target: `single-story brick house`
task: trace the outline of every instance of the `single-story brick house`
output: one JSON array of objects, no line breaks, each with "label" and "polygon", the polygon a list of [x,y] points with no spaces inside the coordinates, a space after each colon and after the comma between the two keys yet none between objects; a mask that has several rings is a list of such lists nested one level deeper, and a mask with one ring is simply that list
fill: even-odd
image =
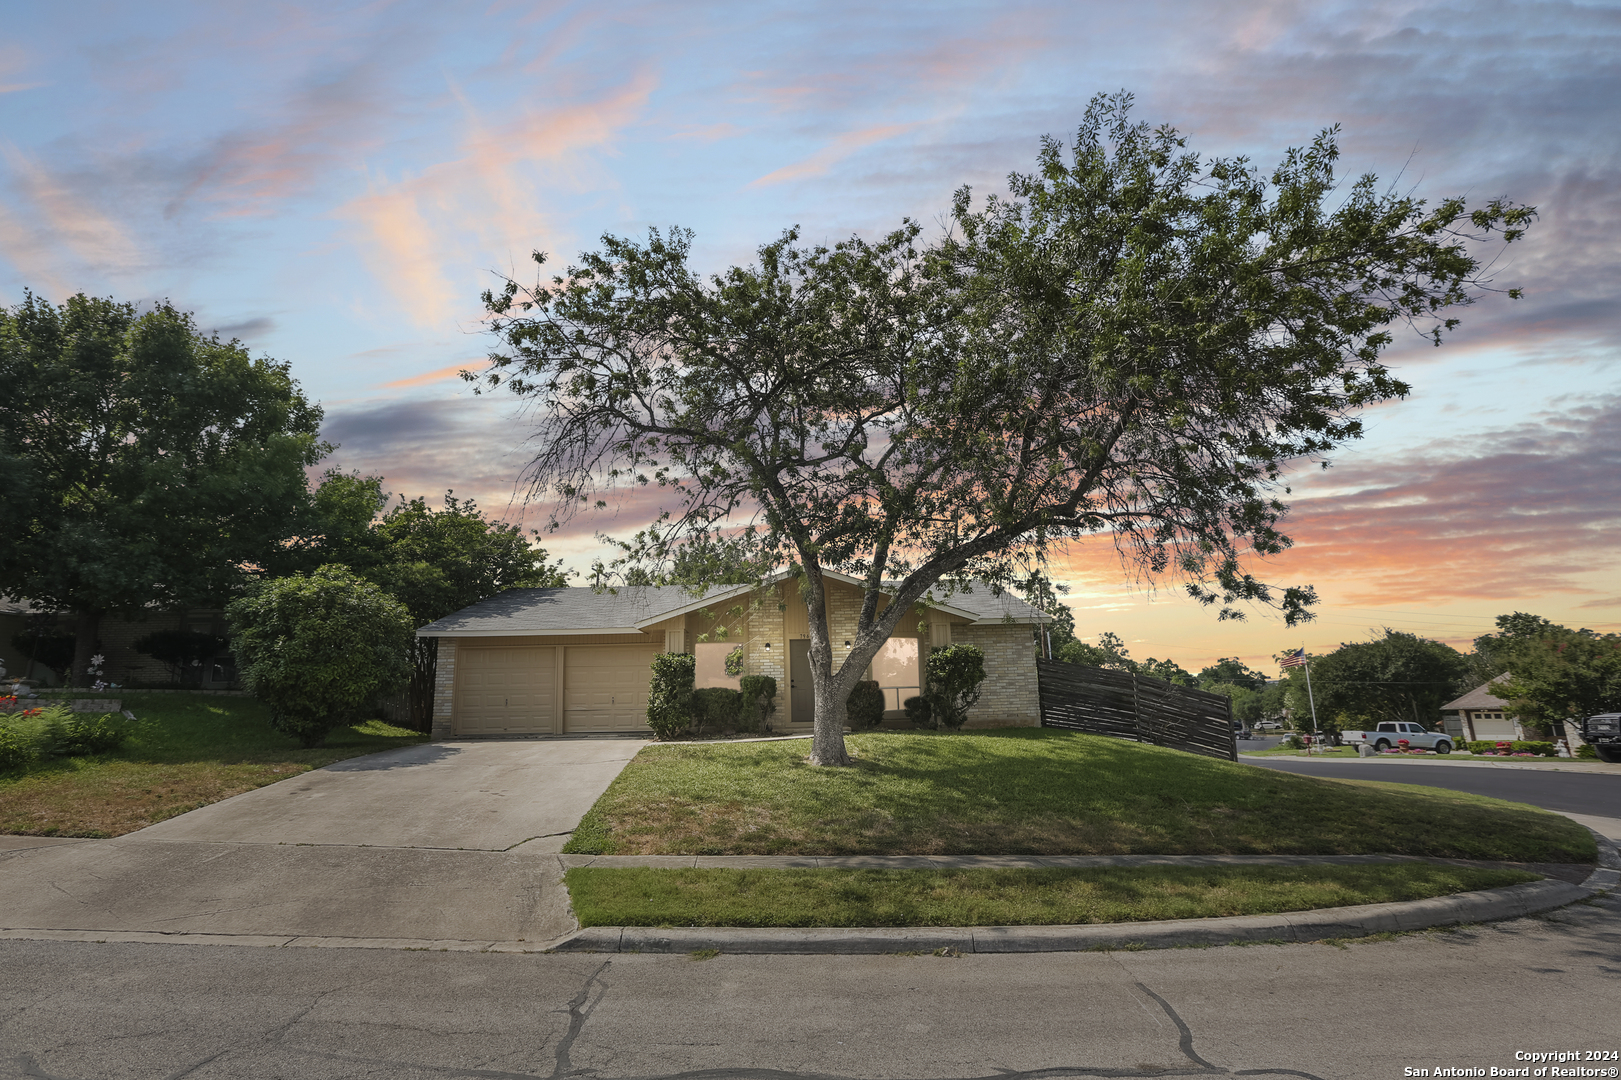
[{"label": "single-story brick house", "polygon": [[1504,741],[1522,740],[1528,737],[1518,719],[1508,711],[1508,702],[1492,694],[1491,689],[1503,676],[1493,680],[1442,706],[1443,726],[1448,733],[1463,740]]},{"label": "single-story brick house", "polygon": [[[779,683],[777,729],[809,730],[813,710],[808,662],[808,614],[796,581],[779,577],[759,591],[750,586],[716,587],[699,598],[677,587],[623,587],[611,592],[579,588],[512,589],[421,627],[418,636],[438,639],[433,737],[645,731],[651,660],[660,652],[695,653],[698,687],[738,685],[725,671],[725,656],[741,646],[746,674],[771,675]],[[978,645],[986,654],[987,677],[969,722],[972,727],[1038,726],[1037,636],[1048,617],[1010,594],[995,595],[984,585],[905,616],[869,670],[888,698],[887,719],[901,719],[901,701],[919,692],[922,662],[929,648],[962,641]],[[826,572],[829,623],[836,666],[847,655],[863,597],[859,579]]]}]

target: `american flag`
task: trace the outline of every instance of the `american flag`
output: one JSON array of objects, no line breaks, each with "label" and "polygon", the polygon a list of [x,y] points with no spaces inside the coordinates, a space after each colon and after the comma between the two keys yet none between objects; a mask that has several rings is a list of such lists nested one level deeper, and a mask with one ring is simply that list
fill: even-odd
[{"label": "american flag", "polygon": [[1286,668],[1307,665],[1307,659],[1303,647],[1294,652],[1284,655],[1279,661],[1281,667]]}]

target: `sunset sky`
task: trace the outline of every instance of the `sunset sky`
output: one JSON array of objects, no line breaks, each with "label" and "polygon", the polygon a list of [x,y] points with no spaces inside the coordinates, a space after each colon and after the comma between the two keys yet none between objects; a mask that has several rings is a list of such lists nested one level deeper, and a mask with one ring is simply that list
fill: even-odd
[{"label": "sunset sky", "polygon": [[[796,223],[812,242],[886,231],[907,215],[936,224],[961,184],[989,194],[1032,163],[1041,134],[1068,135],[1094,92],[1131,90],[1140,120],[1176,125],[1204,155],[1247,155],[1264,165],[1338,122],[1346,176],[1370,170],[1425,198],[1504,196],[1539,207],[1540,221],[1494,270],[1499,284],[1524,286],[1523,301],[1492,298],[1462,312],[1463,325],[1442,349],[1405,335],[1388,355],[1413,395],[1367,414],[1368,437],[1293,484],[1295,549],[1266,567],[1269,580],[1315,583],[1323,598],[1317,622],[1291,631],[1264,609],[1237,625],[1181,600],[1175,584],[1127,583],[1106,543],[1074,550],[1062,563],[1081,636],[1117,631],[1136,657],[1169,657],[1192,669],[1229,654],[1276,674],[1271,654],[1302,645],[1319,652],[1389,625],[1464,646],[1500,613],[1525,609],[1576,627],[1621,628],[1621,5],[1570,3],[1013,2],[839,3],[51,3],[4,0],[0,51],[0,304],[17,304],[26,288],[57,302],[78,291],[140,302],[168,298],[217,332],[290,364],[308,394],[324,405],[337,466],[385,475],[389,491],[436,497],[448,487],[515,521],[525,427],[510,398],[473,395],[454,374],[488,352],[478,295],[541,248],[566,261],[608,232],[639,237],[650,226],[695,228],[698,268],[720,271]],[[543,541],[578,570],[598,552],[594,532],[631,533],[640,521],[599,516]]]}]

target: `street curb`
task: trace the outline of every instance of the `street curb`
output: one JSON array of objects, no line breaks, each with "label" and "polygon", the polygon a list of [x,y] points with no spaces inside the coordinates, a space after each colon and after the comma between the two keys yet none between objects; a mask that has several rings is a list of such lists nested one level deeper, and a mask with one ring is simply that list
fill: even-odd
[{"label": "street curb", "polygon": [[558,943],[551,952],[682,953],[709,950],[740,954],[873,954],[953,951],[959,953],[1018,953],[1215,946],[1254,943],[1298,943],[1511,919],[1540,914],[1605,893],[1621,884],[1621,851],[1607,838],[1594,832],[1598,847],[1598,866],[1581,885],[1551,880],[1422,900],[1258,916],[1089,925],[907,928],[701,928],[587,927]]},{"label": "street curb", "polygon": [[1609,891],[1621,885],[1621,850],[1597,832],[1598,866],[1580,885],[1551,880],[1424,900],[1249,917],[1075,926],[797,929],[594,927],[548,941],[313,936],[286,934],[228,934],[64,928],[0,927],[0,941],[68,941],[88,943],[175,944],[294,949],[368,949],[476,953],[685,953],[712,949],[728,953],[825,955],[939,952],[974,953],[1017,953],[1217,946],[1238,944],[1306,942],[1524,917],[1550,911]]}]

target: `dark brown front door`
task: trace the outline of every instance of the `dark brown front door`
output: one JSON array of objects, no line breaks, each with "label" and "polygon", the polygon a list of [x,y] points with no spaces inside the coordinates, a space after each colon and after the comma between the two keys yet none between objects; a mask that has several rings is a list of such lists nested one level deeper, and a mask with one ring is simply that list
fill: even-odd
[{"label": "dark brown front door", "polygon": [[814,700],[808,649],[810,643],[808,639],[789,640],[790,708],[789,722],[797,724],[812,722],[814,715]]}]

